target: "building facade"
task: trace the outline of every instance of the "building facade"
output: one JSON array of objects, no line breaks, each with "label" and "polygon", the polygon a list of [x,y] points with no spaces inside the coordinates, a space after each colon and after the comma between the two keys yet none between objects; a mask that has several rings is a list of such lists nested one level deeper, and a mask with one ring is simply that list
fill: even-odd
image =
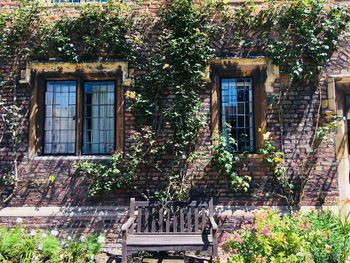
[{"label": "building facade", "polygon": [[[223,39],[214,40],[212,46],[215,50],[215,57],[209,61],[206,88],[200,91],[201,112],[206,118],[206,124],[201,130],[198,143],[203,153],[199,164],[202,175],[196,184],[196,192],[214,197],[218,218],[224,228],[236,223],[237,219],[250,218],[253,210],[267,206],[286,208],[289,204],[273,190],[278,187],[271,177],[271,169],[264,163],[263,156],[259,151],[264,145],[264,133],[268,131],[276,148],[284,152],[289,177],[298,176],[304,159],[309,158],[305,172],[311,175],[305,188],[305,194],[300,206],[306,209],[316,207],[337,207],[341,201],[350,198],[348,125],[350,117],[350,59],[350,36],[346,33],[339,38],[339,46],[332,56],[321,76],[320,89],[310,86],[289,94],[283,103],[289,107],[284,116],[284,123],[281,127],[278,107],[270,102],[288,88],[289,82],[288,76],[267,58],[258,54],[251,56],[238,56]],[[119,235],[119,229],[125,218],[130,197],[142,198],[133,190],[117,190],[110,194],[91,197],[87,194],[88,182],[85,177],[76,173],[73,164],[80,160],[106,161],[114,151],[127,151],[130,146],[130,137],[135,125],[135,120],[125,95],[133,78],[132,64],[125,60],[89,61],[74,63],[45,57],[41,60],[29,61],[2,59],[0,69],[3,80],[9,80],[9,73],[17,69],[21,74],[12,85],[16,90],[4,88],[1,93],[9,105],[14,101],[25,108],[26,118],[22,125],[25,136],[19,148],[18,167],[19,178],[17,190],[12,198],[0,211],[0,224],[13,225],[18,217],[22,217],[25,225],[61,229],[74,233],[106,231],[112,242]],[[236,193],[231,189],[229,179],[219,174],[211,162],[212,138],[216,131],[223,131],[225,121],[236,127],[231,133],[237,140],[241,134],[246,134],[246,139],[236,147],[248,149],[248,154],[244,155],[244,168],[239,172],[252,177],[249,191]],[[320,113],[323,120],[328,112],[335,112],[342,117],[331,140],[320,141],[316,151],[309,148],[315,132],[315,121]],[[83,1],[71,3],[60,3],[42,3],[51,13],[48,19],[55,20],[62,16],[62,12],[73,16],[78,14]],[[10,141],[5,136],[0,147],[0,164],[2,176],[6,175],[8,169],[13,163]],[[156,16],[163,3],[159,1],[144,1],[142,7]],[[17,3],[12,1],[0,2],[0,7],[8,10],[17,8]],[[231,1],[229,5],[234,8],[245,1]],[[335,4],[346,5],[346,1],[336,1]],[[9,194],[3,190],[4,199]],[[157,185],[157,173],[153,182]],[[143,181],[141,173],[138,181]]]}]

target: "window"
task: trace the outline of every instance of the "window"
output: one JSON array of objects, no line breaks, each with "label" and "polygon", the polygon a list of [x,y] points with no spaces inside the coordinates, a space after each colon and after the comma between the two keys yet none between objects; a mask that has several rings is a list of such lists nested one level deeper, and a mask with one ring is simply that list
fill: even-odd
[{"label": "window", "polygon": [[211,61],[210,66],[211,100],[211,128],[212,136],[216,136],[219,131],[225,134],[227,129],[223,126],[227,123],[232,127],[230,131],[232,135],[237,141],[238,145],[235,151],[242,152],[257,153],[259,149],[264,148],[264,133],[267,129],[267,107],[266,109],[267,92],[273,92],[273,84],[278,75],[278,70],[269,65],[269,60],[264,58],[219,58]]},{"label": "window", "polygon": [[254,151],[254,128],[253,87],[251,78],[222,78],[221,81],[221,129],[224,135],[227,132],[226,123],[231,126],[231,136],[236,139],[237,145],[236,151],[241,152],[249,151],[250,152]]},{"label": "window", "polygon": [[44,154],[73,154],[75,151],[76,123],[76,82],[72,81],[49,81],[46,86],[45,103],[45,135]]},{"label": "window", "polygon": [[114,148],[115,106],[115,88],[113,82],[87,82],[84,86],[84,103],[83,138],[84,136],[83,151],[84,154],[104,154],[113,152]]},{"label": "window", "polygon": [[30,72],[30,79],[25,81],[31,90],[29,122],[29,158],[35,158],[42,155],[49,156],[69,155],[79,159],[82,154],[89,158],[89,155],[108,155],[124,150],[124,88],[130,84],[128,77],[128,63],[123,61],[115,62],[87,62],[83,63],[49,62],[42,63],[38,62],[29,63],[26,71]]},{"label": "window", "polygon": [[[82,94],[83,98],[81,103],[82,113],[78,108],[78,98],[77,94],[79,90],[78,81],[47,81],[45,90],[44,145],[44,154],[53,155],[61,154],[64,155],[75,155],[77,150],[77,145],[81,145],[82,149],[78,149],[83,154],[110,154],[114,152],[115,148],[115,81],[92,81],[82,82]],[[78,123],[83,123],[82,133],[77,132]]]}]

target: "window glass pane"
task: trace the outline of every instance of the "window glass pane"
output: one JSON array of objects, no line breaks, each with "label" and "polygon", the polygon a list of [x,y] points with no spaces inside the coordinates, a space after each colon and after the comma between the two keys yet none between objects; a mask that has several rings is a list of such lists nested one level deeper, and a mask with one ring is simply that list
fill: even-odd
[{"label": "window glass pane", "polygon": [[76,111],[76,100],[71,98],[76,98],[76,82],[72,81],[50,81],[46,83],[45,106],[45,131],[44,154],[74,154],[75,150],[75,145],[76,123],[75,119]]},{"label": "window glass pane", "polygon": [[86,82],[84,86],[84,98],[83,143],[83,154],[109,154],[113,152],[115,147],[114,137],[115,131],[115,84],[111,81],[106,81],[104,82]]},{"label": "window glass pane", "polygon": [[221,107],[222,111],[221,122],[221,128],[224,135],[228,132],[224,124],[227,123],[231,126],[231,134],[237,142],[237,146],[235,150],[240,152],[247,151],[254,151],[254,147],[253,106],[253,94],[252,79],[246,78],[224,78],[221,82]]}]

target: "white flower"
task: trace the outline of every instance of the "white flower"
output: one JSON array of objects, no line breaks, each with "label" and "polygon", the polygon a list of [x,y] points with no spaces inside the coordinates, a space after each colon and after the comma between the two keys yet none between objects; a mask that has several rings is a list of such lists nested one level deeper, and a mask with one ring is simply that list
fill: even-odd
[{"label": "white flower", "polygon": [[33,229],[32,229],[29,234],[31,236],[35,236],[36,235],[36,231]]},{"label": "white flower", "polygon": [[86,237],[84,236],[82,236],[78,239],[83,242],[86,240]]},{"label": "white flower", "polygon": [[59,232],[56,230],[51,230],[50,234],[51,232],[51,236],[52,235],[56,237],[57,235],[58,237]]},{"label": "white flower", "polygon": [[23,219],[19,217],[19,218],[16,219],[16,223],[19,224],[23,223]]},{"label": "white flower", "polygon": [[103,236],[98,236],[97,242],[101,244],[104,244],[105,242],[105,237]]},{"label": "white flower", "polygon": [[63,260],[63,254],[60,255],[60,260]]},{"label": "white flower", "polygon": [[68,241],[72,240],[72,238],[73,237],[69,236],[67,238]]}]

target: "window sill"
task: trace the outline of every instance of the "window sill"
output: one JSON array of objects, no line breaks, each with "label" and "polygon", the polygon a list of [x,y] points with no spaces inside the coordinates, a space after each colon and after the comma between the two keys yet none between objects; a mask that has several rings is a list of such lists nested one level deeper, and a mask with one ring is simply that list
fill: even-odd
[{"label": "window sill", "polygon": [[246,154],[242,153],[237,154],[240,156],[238,157],[245,158],[263,158],[264,155],[261,153],[250,153]]},{"label": "window sill", "polygon": [[111,155],[84,155],[80,156],[36,156],[32,158],[31,159],[31,160],[38,161],[69,161],[88,160],[92,160],[90,161],[97,160],[107,160],[111,158]]}]

